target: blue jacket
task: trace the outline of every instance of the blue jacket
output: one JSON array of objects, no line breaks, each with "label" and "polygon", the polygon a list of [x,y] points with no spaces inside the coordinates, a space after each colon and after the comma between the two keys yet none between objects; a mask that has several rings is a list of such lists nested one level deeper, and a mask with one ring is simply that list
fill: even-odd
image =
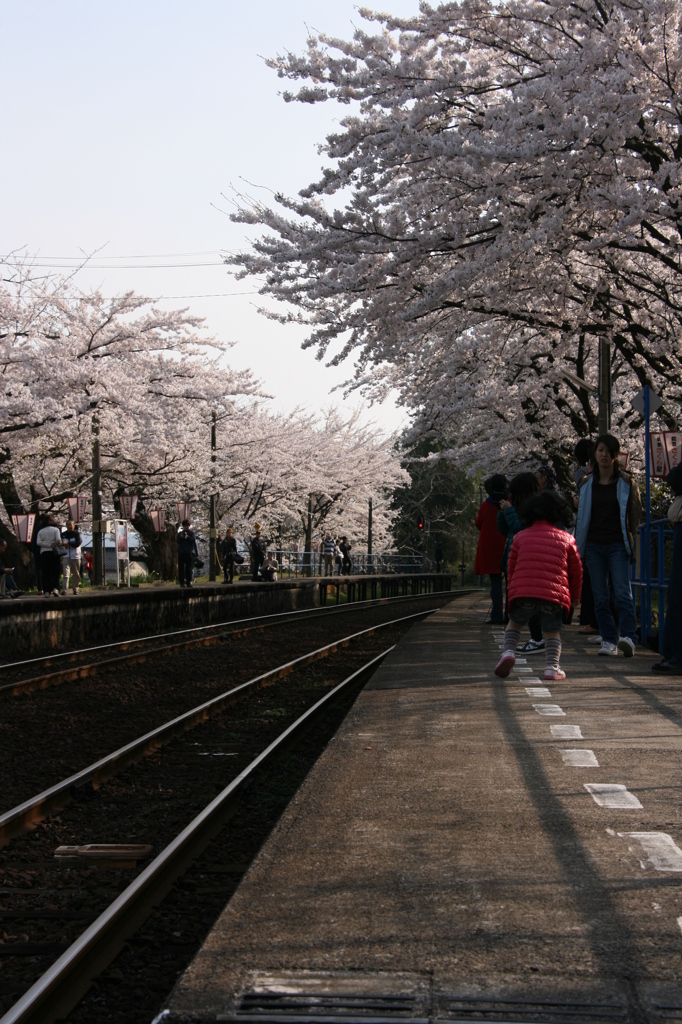
[{"label": "blue jacket", "polygon": [[497,526],[498,532],[507,538],[501,562],[501,571],[506,572],[507,568],[509,554],[514,537],[523,527],[522,522],[515,507],[512,505],[507,508],[498,511],[497,520]]},{"label": "blue jacket", "polygon": [[[624,545],[628,554],[632,559],[634,550],[634,536],[640,521],[641,503],[638,488],[631,485],[622,473],[618,478],[617,485],[617,495],[620,512],[620,522]],[[592,502],[593,476],[591,474],[584,478],[585,482],[580,486],[580,498],[576,521],[575,536],[576,542],[581,558],[584,558],[591,518]]]},{"label": "blue jacket", "polygon": [[190,530],[186,531],[183,529],[178,532],[177,536],[178,554],[192,554],[198,557],[198,550],[194,531]]}]

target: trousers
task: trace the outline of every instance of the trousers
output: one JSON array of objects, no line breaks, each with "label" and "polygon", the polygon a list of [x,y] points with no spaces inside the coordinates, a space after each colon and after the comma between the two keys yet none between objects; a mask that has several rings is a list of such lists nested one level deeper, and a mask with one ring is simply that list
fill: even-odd
[{"label": "trousers", "polygon": [[[588,542],[586,547],[585,558],[589,572],[594,598],[595,612],[602,640],[614,644],[618,642],[619,634],[636,642],[638,635],[635,609],[630,580],[630,559],[622,541],[608,544]],[[619,628],[616,626],[610,603],[609,574],[612,582],[615,602],[619,613]]]},{"label": "trousers", "polygon": [[193,559],[194,557],[192,553],[182,552],[178,554],[178,573],[180,586],[190,586],[192,582],[193,568]]}]

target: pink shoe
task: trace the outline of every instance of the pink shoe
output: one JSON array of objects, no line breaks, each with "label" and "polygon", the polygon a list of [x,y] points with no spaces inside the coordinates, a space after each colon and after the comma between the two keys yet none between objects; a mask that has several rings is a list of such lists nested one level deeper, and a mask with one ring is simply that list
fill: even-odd
[{"label": "pink shoe", "polygon": [[545,680],[564,680],[566,676],[565,672],[560,668],[546,668],[544,674]]},{"label": "pink shoe", "polygon": [[512,651],[505,651],[503,654],[494,671],[497,676],[502,677],[507,677],[515,663],[515,653]]}]

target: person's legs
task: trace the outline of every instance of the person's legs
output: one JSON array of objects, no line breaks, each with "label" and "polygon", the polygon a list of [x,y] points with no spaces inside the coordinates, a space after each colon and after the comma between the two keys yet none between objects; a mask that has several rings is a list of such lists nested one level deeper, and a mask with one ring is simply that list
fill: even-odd
[{"label": "person's legs", "polygon": [[[79,590],[80,581],[79,562],[75,559],[70,559],[66,564],[69,566],[73,592],[75,593]],[[68,578],[65,573],[65,581],[64,586],[67,590],[67,582]]]},{"label": "person's legs", "polygon": [[503,604],[502,577],[502,573],[496,573],[489,576],[491,585],[490,594],[492,603],[491,622],[495,624],[503,624],[504,618]]},{"label": "person's legs", "polygon": [[595,610],[602,641],[615,645],[619,639],[618,632],[611,611],[608,573],[610,564],[609,549],[610,545],[602,544],[596,544],[588,542],[585,554],[585,560],[589,571],[594,599]]},{"label": "person's legs", "polygon": [[62,594],[66,596],[67,592],[71,569],[71,564],[69,560],[63,560],[63,573]]},{"label": "person's legs", "polygon": [[179,583],[181,587],[190,585],[191,581],[191,565],[192,555],[189,553],[178,553],[178,569]]},{"label": "person's legs", "polygon": [[539,644],[543,639],[543,632],[539,614],[535,614],[529,621],[528,624],[532,640]]},{"label": "person's legs", "polygon": [[636,617],[630,578],[631,569],[629,556],[623,544],[608,545],[609,550],[608,554],[609,566],[614,593],[619,615],[619,629],[621,637],[631,639],[636,645],[638,637]]},{"label": "person's legs", "polygon": [[594,597],[589,572],[586,566],[584,566],[583,581],[581,595],[579,625],[588,629],[598,630],[598,625],[595,612]]},{"label": "person's legs", "polygon": [[0,573],[0,596],[4,597],[6,594],[7,575],[4,573]]},{"label": "person's legs", "polygon": [[675,664],[682,668],[682,522],[674,525],[673,536],[673,554],[670,575],[668,583],[667,604],[664,631],[664,639],[662,652],[664,660]]}]

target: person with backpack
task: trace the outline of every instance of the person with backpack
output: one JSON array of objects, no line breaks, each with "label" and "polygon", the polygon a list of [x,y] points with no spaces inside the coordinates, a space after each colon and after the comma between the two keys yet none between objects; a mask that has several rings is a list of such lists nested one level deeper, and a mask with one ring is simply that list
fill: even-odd
[{"label": "person with backpack", "polygon": [[222,542],[221,549],[221,553],[224,577],[223,584],[232,584],[234,577],[234,568],[238,554],[237,543],[231,528],[227,528],[225,537]]},{"label": "person with backpack", "polygon": [[178,574],[180,587],[192,588],[194,560],[199,557],[195,533],[190,527],[190,521],[186,518],[182,523],[182,527],[177,535],[178,557]]},{"label": "person with backpack", "polygon": [[510,619],[505,631],[502,655],[494,671],[498,677],[507,677],[513,667],[522,629],[535,614],[539,615],[545,641],[546,666],[544,676],[548,680],[563,680],[566,674],[560,667],[561,644],[560,633],[563,619],[579,601],[582,584],[582,564],[573,536],[561,527],[567,511],[565,504],[556,492],[546,491],[533,497],[521,508],[521,518],[527,527],[515,535],[509,554],[507,577]]},{"label": "person with backpack", "polygon": [[73,519],[68,519],[66,529],[62,535],[62,541],[67,550],[67,554],[63,558],[63,577],[62,594],[66,596],[70,579],[74,597],[78,594],[80,579],[81,548],[82,540],[80,532]]},{"label": "person with backpack", "polygon": [[260,524],[254,523],[254,535],[250,543],[252,570],[252,582],[258,582],[260,578],[260,570],[264,560],[266,551],[266,545],[261,536]]}]

